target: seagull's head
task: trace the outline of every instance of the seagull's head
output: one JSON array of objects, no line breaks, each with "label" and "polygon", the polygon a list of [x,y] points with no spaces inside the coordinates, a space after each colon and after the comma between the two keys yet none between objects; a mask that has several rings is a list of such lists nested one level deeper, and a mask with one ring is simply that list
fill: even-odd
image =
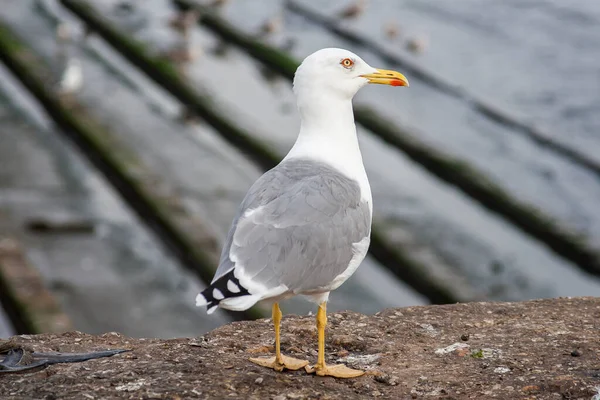
[{"label": "seagull's head", "polygon": [[350,100],[357,93],[359,89],[368,84],[381,84],[395,86],[409,86],[407,78],[399,72],[374,68],[354,53],[343,49],[335,48],[327,48],[319,50],[305,58],[297,70],[294,79],[294,91],[299,100],[304,96],[311,97],[309,93],[323,93],[328,92],[333,95]]}]

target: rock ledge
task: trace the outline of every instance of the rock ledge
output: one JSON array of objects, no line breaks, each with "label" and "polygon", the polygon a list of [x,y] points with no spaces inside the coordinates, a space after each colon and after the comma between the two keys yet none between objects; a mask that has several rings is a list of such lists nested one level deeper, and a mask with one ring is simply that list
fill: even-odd
[{"label": "rock ledge", "polygon": [[[591,399],[600,383],[600,298],[562,298],[515,303],[473,303],[392,309],[370,316],[349,312],[330,314],[328,327],[327,358],[329,362],[344,362],[352,366],[366,369],[368,374],[360,378],[348,380],[315,377],[302,372],[276,373],[248,362],[247,357],[272,351],[272,329],[269,320],[231,323],[199,338],[165,340],[128,338],[116,333],[94,336],[76,332],[16,337],[20,344],[36,351],[78,352],[117,348],[132,349],[129,353],[83,363],[54,365],[42,371],[21,375],[0,375],[0,398],[80,399],[139,398],[151,399],[234,398],[267,399],[353,399],[375,397],[395,399],[414,398],[450,399]],[[316,358],[316,331],[313,317],[285,317],[282,326],[282,347],[286,353],[298,357],[307,356],[313,363]]]}]

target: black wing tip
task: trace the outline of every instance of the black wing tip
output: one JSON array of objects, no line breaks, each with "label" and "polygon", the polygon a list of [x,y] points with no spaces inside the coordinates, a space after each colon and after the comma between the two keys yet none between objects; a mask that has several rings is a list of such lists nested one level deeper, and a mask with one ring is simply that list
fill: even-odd
[{"label": "black wing tip", "polygon": [[[207,288],[203,290],[196,300],[197,305],[201,306],[206,305],[207,313],[211,314],[219,306],[220,302],[227,299],[250,295],[249,291],[240,284],[239,279],[235,277],[234,271],[233,269],[220,277]],[[199,300],[200,295],[203,299]]]}]

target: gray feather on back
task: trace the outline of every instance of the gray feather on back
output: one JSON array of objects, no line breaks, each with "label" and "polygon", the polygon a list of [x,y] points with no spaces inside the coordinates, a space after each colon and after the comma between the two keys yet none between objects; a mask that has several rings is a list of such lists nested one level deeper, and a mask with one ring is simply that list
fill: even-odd
[{"label": "gray feather on back", "polygon": [[346,269],[353,256],[353,244],[369,236],[371,217],[368,204],[362,201],[359,184],[326,164],[305,159],[291,159],[283,162],[266,173],[253,184],[242,203],[228,235],[222,252],[220,264],[213,282],[235,266],[229,255],[234,255],[239,265],[244,267],[245,275],[270,289],[283,284],[295,292],[310,291],[325,287]]}]

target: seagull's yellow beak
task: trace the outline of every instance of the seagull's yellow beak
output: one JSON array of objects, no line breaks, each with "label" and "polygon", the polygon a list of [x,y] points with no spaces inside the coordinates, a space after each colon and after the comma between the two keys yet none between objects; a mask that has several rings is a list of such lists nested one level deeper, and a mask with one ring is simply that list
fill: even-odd
[{"label": "seagull's yellow beak", "polygon": [[396,71],[389,70],[377,69],[375,73],[361,75],[361,77],[366,78],[369,83],[376,84],[382,84],[394,86],[404,86],[409,87],[409,83],[406,77],[402,74]]}]

